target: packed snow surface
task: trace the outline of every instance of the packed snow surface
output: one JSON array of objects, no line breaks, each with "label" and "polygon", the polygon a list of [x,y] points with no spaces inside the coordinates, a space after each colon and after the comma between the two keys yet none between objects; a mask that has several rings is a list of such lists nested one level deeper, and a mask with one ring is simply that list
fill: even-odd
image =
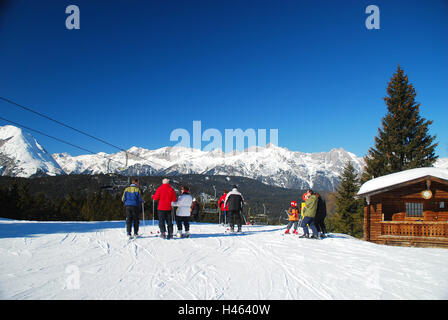
[{"label": "packed snow surface", "polygon": [[360,195],[372,192],[379,190],[402,183],[414,180],[428,176],[432,176],[438,178],[448,181],[448,169],[431,167],[425,167],[423,168],[419,168],[411,169],[387,175],[372,179],[364,183],[359,190],[358,195]]},{"label": "packed snow surface", "polygon": [[448,249],[394,247],[372,244],[339,233],[322,240],[301,239],[294,235],[282,235],[285,229],[281,226],[243,226],[244,235],[225,235],[224,227],[216,224],[193,223],[191,227],[192,238],[165,240],[150,234],[158,229],[149,221],[142,227],[143,237],[130,241],[125,237],[124,221],[106,222],[40,222],[7,220],[1,219],[0,224],[0,299],[153,299],[158,300],[199,299],[203,300],[222,299],[288,299],[292,300],[309,299],[448,299],[448,280],[446,273],[448,262]]}]

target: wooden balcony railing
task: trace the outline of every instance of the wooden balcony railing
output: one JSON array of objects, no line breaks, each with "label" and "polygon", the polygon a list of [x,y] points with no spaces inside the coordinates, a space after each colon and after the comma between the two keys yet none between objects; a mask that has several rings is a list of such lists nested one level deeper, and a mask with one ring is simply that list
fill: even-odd
[{"label": "wooden balcony railing", "polygon": [[414,237],[427,237],[448,238],[448,223],[446,222],[414,221],[416,222],[406,221],[382,221],[381,234],[383,236],[391,236]]}]

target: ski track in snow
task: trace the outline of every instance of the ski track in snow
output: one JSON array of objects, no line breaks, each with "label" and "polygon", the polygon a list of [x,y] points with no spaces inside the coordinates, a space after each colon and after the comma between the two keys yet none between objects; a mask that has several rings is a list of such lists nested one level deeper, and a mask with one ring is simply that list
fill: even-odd
[{"label": "ski track in snow", "polygon": [[[191,223],[191,238],[166,240],[149,233],[158,229],[154,226],[141,226],[142,237],[129,241],[125,235],[124,222],[103,222],[99,223],[77,222],[67,224],[55,222],[49,223],[16,221],[0,219],[0,299],[176,299],[209,300],[244,299],[254,300],[287,299],[291,300],[316,299],[448,299],[448,281],[443,272],[448,264],[448,249],[391,247],[372,244],[343,235],[335,234],[323,240],[300,239],[295,235],[282,236],[283,226],[243,226],[244,234],[226,235],[223,227],[215,224]],[[78,272],[79,287],[70,286],[74,277],[73,266]]]}]

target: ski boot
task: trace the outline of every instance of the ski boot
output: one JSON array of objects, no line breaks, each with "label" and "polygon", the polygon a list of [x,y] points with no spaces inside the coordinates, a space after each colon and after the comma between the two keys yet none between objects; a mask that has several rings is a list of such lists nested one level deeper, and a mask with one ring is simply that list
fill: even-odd
[{"label": "ski boot", "polygon": [[191,237],[190,236],[190,232],[188,231],[186,231],[185,236],[187,238]]},{"label": "ski boot", "polygon": [[298,235],[298,233],[296,229],[295,231],[294,229],[293,234]]},{"label": "ski boot", "polygon": [[303,235],[298,238],[309,238],[309,235],[307,234],[303,234]]},{"label": "ski boot", "polygon": [[160,236],[162,239],[166,239],[166,235],[164,232],[160,234]]},{"label": "ski boot", "polygon": [[179,232],[175,235],[179,238],[182,238],[183,236],[182,232],[181,231],[177,231]]},{"label": "ski boot", "polygon": [[286,229],[285,234],[289,234],[289,229]]}]

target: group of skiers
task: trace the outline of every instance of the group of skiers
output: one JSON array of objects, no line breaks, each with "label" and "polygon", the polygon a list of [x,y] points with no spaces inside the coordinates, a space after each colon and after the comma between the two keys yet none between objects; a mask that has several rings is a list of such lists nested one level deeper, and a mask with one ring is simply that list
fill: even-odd
[{"label": "group of skiers", "polygon": [[[176,193],[169,183],[169,179],[165,178],[152,197],[153,200],[158,202],[157,209],[160,233],[161,238],[172,239],[174,231],[172,211],[173,207],[177,207],[175,218],[177,229],[177,237],[189,237],[190,233],[190,221],[191,217],[198,219],[199,213],[199,206],[195,198],[192,197],[189,192],[189,187],[185,185],[181,187],[181,195],[177,198]],[[124,202],[126,213],[126,231],[128,236],[132,237],[132,225],[134,228],[134,236],[138,236],[140,207],[143,203],[140,190],[138,184],[138,179],[133,179],[131,185],[124,190],[122,200]],[[224,208],[229,217],[230,232],[234,232],[235,220],[237,225],[237,232],[241,232],[242,228],[241,213],[244,203],[244,198],[238,190],[237,186],[233,186],[232,192],[226,192],[224,197],[221,202],[221,208]],[[185,228],[185,233],[182,232]]]},{"label": "group of skiers", "polygon": [[[195,199],[189,194],[189,187],[185,185],[181,187],[181,195],[177,198],[176,193],[169,183],[169,179],[164,178],[161,185],[152,196],[153,201],[158,201],[157,210],[161,238],[169,239],[173,238],[173,221],[172,208],[177,207],[175,218],[178,237],[189,237],[190,233],[190,220],[192,216],[197,218],[199,214],[199,206]],[[292,201],[291,206],[288,211],[289,220],[285,234],[289,234],[289,230],[294,226],[293,234],[298,234],[297,229],[299,225],[303,228],[304,234],[300,237],[311,238],[320,238],[327,233],[324,222],[326,214],[326,206],[325,202],[319,194],[310,189],[303,195],[303,202],[300,210],[298,209],[297,201]],[[224,224],[228,222],[229,226],[230,232],[235,232],[235,223],[237,224],[237,232],[242,232],[242,210],[245,203],[243,196],[238,190],[238,188],[235,184],[230,192],[225,191],[218,201],[219,213],[219,222]],[[132,225],[134,228],[134,236],[138,236],[140,207],[143,203],[138,183],[138,179],[133,179],[131,185],[125,189],[122,198],[125,206],[126,214],[126,231],[128,236],[131,237]],[[310,236],[308,226],[312,231],[312,236]]]},{"label": "group of skiers", "polygon": [[237,186],[235,184],[229,193],[226,189],[223,194],[220,198],[218,202],[219,214],[219,222],[225,224],[228,218],[229,229],[230,227],[230,232],[235,232],[235,221],[237,225],[237,232],[242,232],[242,221],[241,216],[243,207],[245,203],[244,199],[242,195],[238,190]]},{"label": "group of skiers", "polygon": [[[289,220],[285,234],[289,234],[291,227],[294,226],[293,234],[298,234],[297,229],[300,221],[300,227],[303,227],[303,234],[299,237],[304,238],[318,239],[325,236],[327,232],[324,222],[326,214],[326,205],[325,200],[321,197],[319,193],[315,193],[311,188],[303,196],[304,203],[302,202],[301,210],[298,209],[297,201],[292,201],[291,206],[288,211]],[[312,231],[312,235],[310,237],[309,227]]]}]

